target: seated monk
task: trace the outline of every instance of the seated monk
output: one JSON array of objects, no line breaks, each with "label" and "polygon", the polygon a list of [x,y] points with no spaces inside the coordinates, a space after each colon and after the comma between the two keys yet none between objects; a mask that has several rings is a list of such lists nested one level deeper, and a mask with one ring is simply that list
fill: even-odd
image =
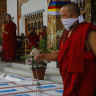
[{"label": "seated monk", "polygon": [[30,48],[33,46],[37,48],[38,46],[39,37],[40,36],[36,35],[35,30],[34,28],[31,28],[29,35],[27,36],[28,40],[27,38],[28,44],[28,48],[32,49]]}]

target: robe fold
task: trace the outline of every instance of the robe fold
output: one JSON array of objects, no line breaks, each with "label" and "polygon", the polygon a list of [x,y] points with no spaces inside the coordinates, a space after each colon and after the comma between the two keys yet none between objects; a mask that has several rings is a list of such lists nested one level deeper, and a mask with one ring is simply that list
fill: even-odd
[{"label": "robe fold", "polygon": [[3,33],[3,47],[2,60],[12,61],[16,59],[16,24],[12,22],[10,22],[6,25],[5,23],[5,28],[3,29],[9,33],[7,34]]},{"label": "robe fold", "polygon": [[65,30],[62,37],[61,36],[60,49],[58,56],[58,64],[62,78],[64,87],[63,96],[95,96],[96,82],[96,60],[95,56],[96,57],[90,49],[90,51],[86,50],[86,41],[88,33],[91,30],[96,30],[96,26],[95,26],[90,23],[84,22],[80,24],[79,24],[75,31],[73,32],[69,38],[67,38],[68,33],[69,32]]}]

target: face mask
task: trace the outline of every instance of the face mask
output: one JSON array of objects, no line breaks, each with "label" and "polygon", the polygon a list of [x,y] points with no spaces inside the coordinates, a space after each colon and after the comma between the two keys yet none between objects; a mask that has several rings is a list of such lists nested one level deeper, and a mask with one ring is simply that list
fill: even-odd
[{"label": "face mask", "polygon": [[61,19],[61,21],[67,31],[69,31],[71,26],[79,19],[77,18],[69,18],[65,19]]}]

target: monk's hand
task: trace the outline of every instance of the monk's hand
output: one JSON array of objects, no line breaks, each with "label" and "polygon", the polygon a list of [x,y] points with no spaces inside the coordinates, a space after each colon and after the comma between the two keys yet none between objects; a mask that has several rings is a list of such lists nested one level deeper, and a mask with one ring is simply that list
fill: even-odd
[{"label": "monk's hand", "polygon": [[41,53],[43,54],[38,54],[34,56],[34,60],[37,62],[42,62],[44,60],[45,54],[46,53]]}]

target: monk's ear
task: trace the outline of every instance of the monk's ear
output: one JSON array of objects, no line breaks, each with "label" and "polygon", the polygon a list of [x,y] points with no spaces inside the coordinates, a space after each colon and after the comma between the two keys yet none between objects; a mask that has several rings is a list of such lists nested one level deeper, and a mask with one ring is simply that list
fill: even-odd
[{"label": "monk's ear", "polygon": [[75,13],[73,13],[72,16],[72,18],[77,18],[79,16]]}]

